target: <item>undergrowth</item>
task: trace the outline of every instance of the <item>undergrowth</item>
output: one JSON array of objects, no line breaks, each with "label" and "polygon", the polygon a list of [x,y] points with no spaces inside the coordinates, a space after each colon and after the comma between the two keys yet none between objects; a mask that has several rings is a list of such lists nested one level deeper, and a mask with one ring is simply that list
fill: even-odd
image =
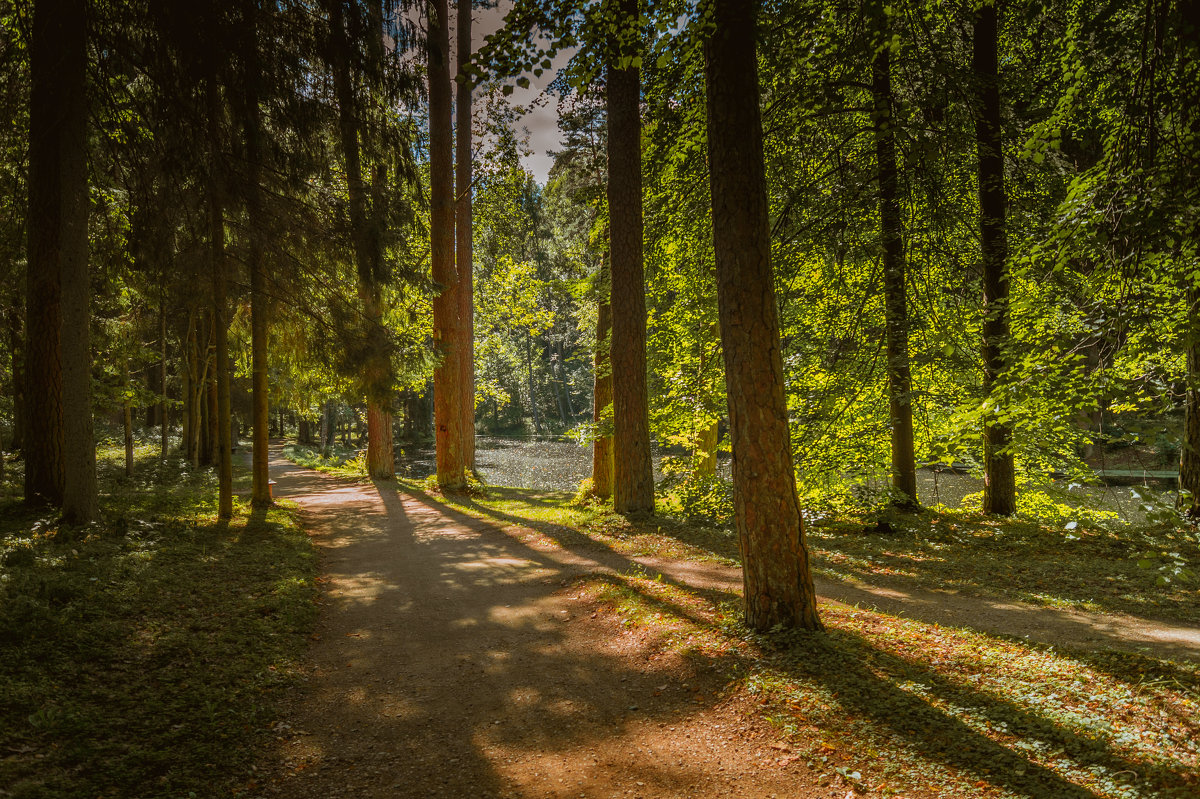
[{"label": "undergrowth", "polygon": [[325,449],[301,444],[289,443],[282,448],[284,457],[300,466],[343,477],[359,479],[367,477],[366,458],[366,450],[335,445]]}]

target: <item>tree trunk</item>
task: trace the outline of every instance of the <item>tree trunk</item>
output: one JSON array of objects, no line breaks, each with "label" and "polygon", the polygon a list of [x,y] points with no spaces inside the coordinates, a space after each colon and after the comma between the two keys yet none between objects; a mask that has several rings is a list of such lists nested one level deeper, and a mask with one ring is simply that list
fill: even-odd
[{"label": "tree trunk", "polygon": [[528,388],[530,396],[530,405],[535,434],[540,435],[542,431],[539,412],[537,404],[535,378],[532,360],[532,351],[531,336],[530,332],[526,330],[526,339],[525,343],[527,372],[528,380]]},{"label": "tree trunk", "polygon": [[161,426],[161,436],[160,459],[164,461],[169,457],[169,413],[168,408],[167,333],[165,298],[165,291],[160,288],[159,323],[160,366],[159,374],[160,384],[159,419]]},{"label": "tree trunk", "polygon": [[475,404],[473,328],[473,239],[472,194],[472,80],[463,68],[470,63],[472,52],[472,0],[457,0],[457,56],[459,75],[457,87],[455,176],[456,206],[456,267],[458,282],[460,384],[462,417],[461,430],[464,469],[475,470]]},{"label": "tree trunk", "polygon": [[268,343],[269,305],[262,238],[264,227],[261,181],[263,152],[259,83],[261,79],[260,55],[258,51],[258,8],[255,0],[244,0],[245,87],[244,134],[246,153],[246,178],[244,188],[248,227],[247,267],[250,277],[251,309],[252,477],[251,507],[264,508],[272,504],[269,482],[269,426]]},{"label": "tree trunk", "polygon": [[56,140],[61,191],[59,257],[61,281],[63,456],[63,517],[66,522],[85,524],[98,518],[96,455],[92,402],[92,355],[90,347],[90,284],[88,226],[90,199],[88,185],[87,148],[88,105],[87,98],[87,26],[88,4],[83,0],[40,0],[35,12],[47,10],[56,16],[53,44],[52,63],[43,62],[43,66],[57,71],[54,101],[61,113],[55,131],[37,130],[31,126],[31,140],[47,134]]},{"label": "tree trunk", "polygon": [[598,305],[596,339],[594,363],[593,420],[595,428],[592,458],[592,492],[594,496],[607,500],[612,496],[613,475],[612,400],[613,385],[610,354],[611,342],[611,316],[609,271],[606,258],[601,264],[601,271],[598,283]]},{"label": "tree trunk", "polygon": [[204,354],[204,379],[201,385],[200,391],[203,408],[203,429],[201,443],[201,461],[204,466],[213,466],[216,462],[219,448],[216,419],[217,413],[217,402],[215,378],[215,333],[210,306],[208,315],[209,329],[208,341]]},{"label": "tree trunk", "polygon": [[717,458],[717,448],[719,437],[719,420],[714,420],[701,429],[698,435],[695,456],[695,466],[697,475],[705,477],[715,477]]},{"label": "tree trunk", "polygon": [[[892,112],[892,92],[890,74],[890,49],[885,43],[874,57],[872,72],[873,127],[878,171],[880,227],[883,250],[883,261],[889,415],[891,424],[892,484],[897,494],[896,505],[914,509],[918,504],[911,396],[911,376],[909,358],[905,266],[895,146],[895,123]],[[885,23],[883,41],[888,41],[888,30]]]},{"label": "tree trunk", "polygon": [[130,397],[131,384],[128,358],[126,357],[123,363],[123,431],[125,459],[124,464],[124,472],[126,477],[131,477],[133,473],[134,461],[134,450],[132,408]]},{"label": "tree trunk", "polygon": [[195,311],[190,309],[187,330],[182,339],[184,351],[181,364],[183,405],[182,439],[180,443],[180,449],[184,458],[194,463],[194,445],[196,410],[194,406],[194,387],[196,372],[194,346],[195,324]]},{"label": "tree trunk", "polygon": [[978,162],[978,184],[980,211],[980,232],[983,278],[983,333],[982,350],[984,365],[983,389],[990,406],[984,421],[984,463],[985,479],[983,509],[984,513],[1008,516],[1016,510],[1014,459],[1010,449],[1012,438],[1011,427],[996,420],[995,384],[1007,365],[1003,348],[1009,341],[1007,245],[1006,230],[1006,195],[1002,146],[998,64],[998,12],[994,3],[979,9],[973,33],[973,67],[978,95],[975,104],[975,125]]},{"label": "tree trunk", "polygon": [[19,306],[15,303],[9,308],[7,316],[11,362],[11,384],[13,408],[12,427],[9,447],[13,450],[18,451],[23,449],[25,418],[25,380],[22,355],[24,348],[21,333],[21,314]]},{"label": "tree trunk", "polygon": [[26,433],[24,490],[27,504],[62,506],[65,491],[63,326],[62,317],[63,263],[75,242],[67,243],[64,236],[71,223],[67,218],[75,209],[76,199],[67,196],[75,191],[78,177],[67,173],[84,169],[74,136],[80,114],[87,115],[82,80],[85,15],[82,0],[37,0],[34,6],[30,62],[31,79],[28,184],[28,254],[27,261],[25,390],[28,414]]},{"label": "tree trunk", "polygon": [[778,625],[821,630],[795,482],[770,255],[769,216],[765,182],[756,57],[754,4],[733,0],[714,1],[715,32],[706,46],[708,141],[720,326],[725,364],[733,461],[734,499],[743,569],[746,624],[764,631]]},{"label": "tree trunk", "polygon": [[1181,491],[1191,492],[1184,506],[1185,512],[1194,519],[1200,518],[1200,286],[1194,278],[1189,278],[1188,296],[1190,328],[1188,332],[1186,360],[1187,370],[1187,386],[1185,398],[1185,428],[1181,449],[1179,484]]},{"label": "tree trunk", "polygon": [[[719,434],[719,419],[715,418],[698,432],[696,440],[696,449],[693,455],[694,466],[697,475],[705,477],[715,477]],[[702,399],[703,409],[706,414],[716,410],[708,406],[705,377],[709,369],[707,354],[709,341],[701,333],[699,352],[699,366],[697,382],[697,393]],[[715,341],[720,337],[719,324],[708,325],[708,331]]]},{"label": "tree trunk", "polygon": [[[641,50],[633,41],[611,42],[608,56],[606,102],[609,129],[608,144],[608,202],[610,221],[612,336],[611,359],[613,373],[622,379],[613,382],[614,460],[614,508],[619,514],[634,515],[654,512],[654,487],[649,434],[646,380],[646,308],[642,257],[643,237],[641,178],[640,70],[632,66],[618,70],[615,60],[636,55]],[[638,0],[620,0],[623,22],[620,33],[627,37],[637,37]]]},{"label": "tree trunk", "polygon": [[433,281],[444,288],[434,302],[434,339],[444,358],[434,372],[437,479],[443,489],[460,490],[465,487],[463,430],[461,341],[454,230],[455,217],[448,14],[448,0],[432,0],[429,4],[428,57],[429,85],[430,218]]},{"label": "tree trunk", "polygon": [[215,445],[218,476],[218,518],[227,519],[233,517],[232,470],[232,444],[227,307],[227,284],[225,254],[225,228],[223,194],[223,186],[219,181],[224,175],[220,128],[219,124],[222,114],[218,85],[215,75],[210,75],[208,89],[209,117],[208,122],[212,177],[208,187],[209,199],[209,241],[211,262],[212,308],[214,339],[215,403]]}]

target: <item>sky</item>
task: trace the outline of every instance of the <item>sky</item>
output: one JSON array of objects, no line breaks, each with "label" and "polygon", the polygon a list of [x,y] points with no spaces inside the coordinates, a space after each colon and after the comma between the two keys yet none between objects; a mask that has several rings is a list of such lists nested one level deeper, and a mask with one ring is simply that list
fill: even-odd
[{"label": "sky", "polygon": [[[556,59],[553,68],[544,72],[540,78],[529,75],[530,85],[525,89],[514,85],[514,91],[509,99],[515,105],[529,107],[530,111],[518,124],[528,129],[530,135],[529,142],[532,154],[523,159],[524,165],[541,184],[545,184],[553,159],[545,153],[549,150],[561,149],[562,144],[557,124],[557,95],[547,95],[541,103],[534,102],[555,78],[557,69],[565,65],[571,53],[560,53]],[[498,9],[480,9],[475,12],[472,37],[476,47],[481,45],[485,36],[501,29],[504,14],[511,6],[511,0],[501,0]],[[452,31],[452,47],[456,36]]]}]

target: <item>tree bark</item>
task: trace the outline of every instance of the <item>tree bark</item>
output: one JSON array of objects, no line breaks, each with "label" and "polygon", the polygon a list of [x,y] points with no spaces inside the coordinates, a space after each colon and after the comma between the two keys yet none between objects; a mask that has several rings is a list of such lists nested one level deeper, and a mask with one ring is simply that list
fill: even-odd
[{"label": "tree bark", "polygon": [[470,63],[472,52],[472,0],[457,0],[457,58],[459,73],[457,85],[455,179],[456,203],[456,266],[458,281],[460,385],[462,418],[461,428],[464,469],[475,470],[475,413],[473,297],[472,122],[472,81],[463,68]]},{"label": "tree bark", "polygon": [[220,180],[224,175],[220,128],[222,113],[219,90],[215,75],[210,75],[208,90],[209,120],[209,147],[211,160],[211,178],[208,186],[209,200],[209,241],[211,264],[212,312],[214,333],[214,350],[216,439],[215,443],[218,478],[218,518],[227,519],[233,517],[232,470],[232,442],[227,309],[227,284],[225,252],[225,231],[223,186]]},{"label": "tree bark", "polygon": [[982,352],[984,364],[983,392],[990,409],[984,420],[984,488],[983,511],[989,514],[1009,516],[1016,510],[1014,460],[1010,448],[1012,441],[1011,427],[995,420],[996,403],[995,384],[1007,365],[1003,348],[1009,342],[1009,316],[1008,307],[1009,279],[1007,265],[1006,209],[1007,201],[1004,174],[998,66],[998,12],[994,2],[979,9],[973,32],[973,69],[976,81],[975,126],[978,163],[978,186],[980,210],[980,231],[983,279],[983,329]]},{"label": "tree bark", "polygon": [[[883,256],[887,367],[891,445],[892,484],[897,494],[896,504],[914,509],[918,504],[911,395],[911,375],[909,358],[906,292],[906,270],[899,196],[890,69],[890,48],[885,44],[875,55],[872,67],[873,128],[878,170],[880,227]],[[886,22],[883,39],[888,40]]]},{"label": "tree bark", "polygon": [[[164,461],[169,457],[169,438],[168,379],[167,360],[168,356],[165,290],[160,285],[159,319],[160,383],[159,418],[161,426],[161,436],[160,459]],[[165,283],[165,273],[163,279]]]},{"label": "tree bark", "polygon": [[444,358],[434,372],[437,478],[442,489],[461,490],[466,486],[463,437],[462,379],[460,313],[458,294],[459,280],[455,263],[454,225],[455,221],[448,13],[448,0],[433,0],[429,3],[428,58],[429,84],[430,219],[433,281],[444,288],[433,304],[433,336]]},{"label": "tree bark", "polygon": [[1187,386],[1185,398],[1185,429],[1181,447],[1179,485],[1181,491],[1191,492],[1184,506],[1185,512],[1194,519],[1200,518],[1200,286],[1192,278],[1188,290],[1190,328],[1188,332],[1186,357],[1187,375]]},{"label": "tree bark", "polygon": [[259,87],[261,72],[258,44],[258,10],[255,0],[245,0],[243,5],[245,17],[246,81],[245,107],[243,120],[246,152],[246,178],[244,187],[248,227],[247,266],[250,276],[251,302],[252,481],[251,506],[255,508],[269,507],[272,503],[269,482],[269,446],[268,321],[269,310],[262,238],[264,227],[261,182],[263,152]]},{"label": "tree bark", "polygon": [[[63,520],[84,525],[98,517],[96,454],[92,402],[92,355],[90,345],[90,284],[88,226],[90,199],[88,187],[87,147],[88,104],[87,99],[87,26],[88,4],[83,0],[41,0],[36,7],[56,14],[53,65],[44,62],[44,66],[57,70],[58,93],[53,97],[62,114],[59,129],[50,134],[57,139],[61,187],[60,235],[62,396],[63,424]],[[31,139],[47,132],[31,130]]]},{"label": "tree bark", "polygon": [[598,304],[596,338],[596,349],[594,355],[593,421],[595,428],[592,458],[592,492],[594,496],[607,500],[612,496],[614,474],[612,424],[613,383],[610,353],[611,349],[611,326],[610,281],[607,257],[601,263],[598,285]]},{"label": "tree bark", "polygon": [[[696,473],[700,476],[709,477],[715,476],[717,459],[717,447],[719,439],[719,419],[714,419],[698,432],[696,443],[696,449],[693,456]],[[700,336],[699,371],[697,382],[697,394],[704,399],[704,412],[716,410],[707,406],[707,392],[704,385],[704,379],[708,369],[708,342],[705,337]],[[714,324],[708,327],[709,334],[715,339],[719,339],[719,325]]]},{"label": "tree bark", "polygon": [[21,333],[21,311],[18,304],[14,303],[9,309],[7,316],[10,351],[12,400],[13,404],[13,423],[9,445],[12,450],[17,451],[23,450],[24,430],[26,422],[25,411],[25,380],[22,354],[25,348]]},{"label": "tree bark", "polygon": [[126,477],[131,477],[133,473],[134,461],[134,448],[132,414],[132,407],[129,394],[131,387],[129,363],[127,356],[123,363],[122,374],[123,378],[123,395],[122,406],[124,451],[125,455],[124,464],[124,473]]},{"label": "tree bark", "polygon": [[770,254],[769,213],[766,192],[755,44],[755,7],[740,0],[716,0],[714,4],[715,31],[706,46],[708,141],[720,326],[725,364],[733,463],[734,500],[743,568],[746,624],[764,631],[778,625],[821,630],[795,481]]},{"label": "tree bark", "polygon": [[[635,56],[640,50],[631,39],[624,42],[611,41],[608,57],[606,99],[608,122],[608,201],[610,220],[612,335],[612,373],[621,377],[613,383],[614,510],[627,516],[654,512],[654,486],[650,447],[646,379],[646,314],[643,263],[643,234],[641,176],[640,70],[632,66],[622,69],[617,59]],[[625,37],[635,37],[639,10],[638,0],[619,0]]]},{"label": "tree bark", "polygon": [[26,309],[26,393],[28,413],[24,484],[27,504],[62,506],[65,482],[63,368],[61,308],[62,288],[63,234],[70,202],[65,195],[73,189],[74,179],[64,173],[84,167],[74,155],[63,156],[75,145],[69,129],[75,128],[74,116],[87,112],[76,72],[77,52],[82,46],[83,4],[80,0],[39,0],[35,3],[30,58],[31,81],[28,198],[28,243]]},{"label": "tree bark", "polygon": [[542,432],[540,418],[540,414],[537,405],[535,377],[532,358],[532,337],[529,331],[525,330],[525,349],[528,385],[530,397],[530,406],[535,435],[540,435]]}]

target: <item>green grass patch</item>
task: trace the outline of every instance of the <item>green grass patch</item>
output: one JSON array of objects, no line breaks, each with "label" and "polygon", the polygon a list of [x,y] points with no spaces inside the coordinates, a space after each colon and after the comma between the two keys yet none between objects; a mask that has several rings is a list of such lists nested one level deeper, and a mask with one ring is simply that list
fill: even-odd
[{"label": "green grass patch", "polygon": [[277,702],[298,677],[298,663],[315,620],[316,562],[310,543],[287,507],[251,514],[240,506],[233,521],[217,523],[215,475],[177,460],[159,464],[151,444],[143,446],[133,478],[124,478],[120,451],[105,447],[100,453],[103,523],[80,529],[60,529],[53,517],[10,502],[0,509],[0,779],[0,794],[9,797],[225,797],[249,780],[257,752],[277,718]]},{"label": "green grass patch", "polygon": [[[1161,525],[1124,528],[1116,531],[1083,525],[1053,526],[1025,519],[1001,520],[973,512],[938,510],[913,515],[891,514],[887,518],[893,532],[885,535],[863,532],[874,525],[872,520],[854,519],[818,523],[808,530],[816,572],[830,577],[962,591],[978,595],[1022,600],[1037,605],[1200,621],[1200,606],[1195,601],[1200,550],[1196,528]],[[1176,569],[1180,561],[1191,568]]]}]

